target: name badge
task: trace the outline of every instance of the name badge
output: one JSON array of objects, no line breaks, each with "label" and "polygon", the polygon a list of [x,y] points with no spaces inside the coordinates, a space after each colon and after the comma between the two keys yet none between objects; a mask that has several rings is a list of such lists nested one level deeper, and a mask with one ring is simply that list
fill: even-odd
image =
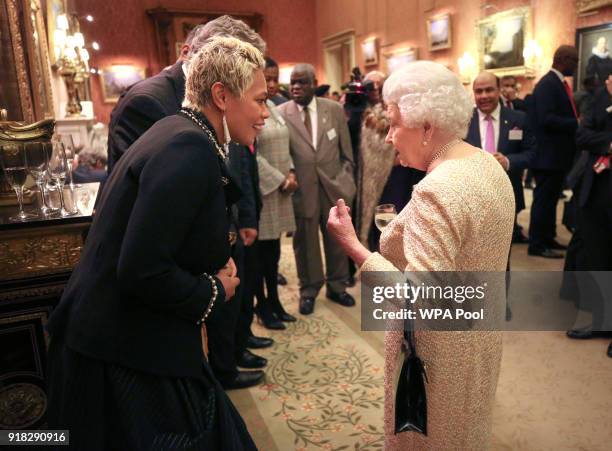
[{"label": "name badge", "polygon": [[333,128],[327,132],[327,136],[330,141],[332,141],[335,137],[336,139],[337,134],[335,130]]},{"label": "name badge", "polygon": [[514,129],[509,131],[509,140],[522,140],[523,138],[523,131],[519,129]]}]

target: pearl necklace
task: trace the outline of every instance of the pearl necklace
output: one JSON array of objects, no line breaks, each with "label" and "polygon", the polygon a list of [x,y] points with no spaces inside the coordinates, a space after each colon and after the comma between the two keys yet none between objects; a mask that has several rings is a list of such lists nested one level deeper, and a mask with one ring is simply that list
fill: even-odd
[{"label": "pearl necklace", "polygon": [[214,146],[218,156],[225,162],[228,156],[228,152],[222,147],[218,143],[213,133],[208,127],[201,119],[201,118],[197,116],[202,114],[196,111],[189,108],[182,107],[180,111],[182,113],[188,118],[190,119],[204,131],[212,142]]},{"label": "pearl necklace", "polygon": [[462,141],[459,139],[453,139],[439,148],[438,150],[433,156],[427,166],[427,172],[429,172],[429,169],[431,165],[434,161],[438,159],[452,147],[456,144],[457,144]]}]

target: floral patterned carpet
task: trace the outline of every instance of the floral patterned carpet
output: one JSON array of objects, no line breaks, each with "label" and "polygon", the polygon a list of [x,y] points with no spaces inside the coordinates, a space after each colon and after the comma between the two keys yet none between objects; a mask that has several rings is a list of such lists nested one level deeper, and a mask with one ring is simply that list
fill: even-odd
[{"label": "floral patterned carpet", "polygon": [[[256,335],[271,336],[276,342],[272,348],[255,351],[269,360],[265,384],[246,390],[229,391],[230,396],[242,415],[259,449],[265,451],[308,450],[383,450],[383,333],[360,331],[359,286],[349,290],[357,299],[357,307],[344,308],[321,297],[317,298],[314,315],[305,317],[297,313],[298,292],[292,248],[289,240],[283,239],[281,271],[289,281],[288,287],[280,287],[281,298],[287,310],[298,317],[298,322],[289,324],[287,331],[269,331],[255,323],[253,328]],[[492,450],[567,450],[602,451],[612,449],[612,360],[604,356],[609,340],[568,340],[563,332],[505,332],[501,373],[494,408]],[[559,270],[563,261],[542,261],[526,256],[526,245],[515,245],[512,251],[512,268],[523,270]],[[561,241],[568,242],[567,232],[560,231]]]}]

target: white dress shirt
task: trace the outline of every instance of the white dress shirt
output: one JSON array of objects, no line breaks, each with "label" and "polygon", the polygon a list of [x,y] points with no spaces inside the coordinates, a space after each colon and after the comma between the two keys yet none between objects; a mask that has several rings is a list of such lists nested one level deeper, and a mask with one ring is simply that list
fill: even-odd
[{"label": "white dress shirt", "polygon": [[565,77],[564,76],[561,72],[554,68],[551,68],[551,71],[555,73],[558,76],[562,83],[565,81]]},{"label": "white dress shirt", "polygon": [[[494,137],[493,141],[495,145],[495,150],[497,151],[499,139],[500,123],[500,110],[501,110],[499,102],[495,109],[491,114],[493,124],[494,132]],[[487,127],[489,122],[486,119],[487,114],[484,113],[478,109],[481,144],[482,148],[485,148]]]},{"label": "white dress shirt", "polygon": [[317,145],[318,119],[317,112],[317,107],[316,96],[313,96],[311,101],[306,108],[298,103],[297,106],[301,114],[302,121],[304,122],[306,112],[310,114],[312,130],[312,140],[313,146],[316,151]]}]

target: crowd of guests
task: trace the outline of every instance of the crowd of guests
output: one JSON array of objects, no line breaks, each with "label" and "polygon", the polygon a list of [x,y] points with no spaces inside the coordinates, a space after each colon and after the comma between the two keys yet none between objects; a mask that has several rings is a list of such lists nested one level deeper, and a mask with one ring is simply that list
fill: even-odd
[{"label": "crowd of guests", "polygon": [[[388,80],[378,71],[364,76],[366,102],[358,114],[326,85],[318,85],[314,66],[305,63],[294,66],[285,95],[279,87],[279,65],[266,55],[266,43],[244,23],[225,15],[191,31],[175,64],[123,92],[110,118],[107,162],[95,154],[82,153],[83,174],[97,177],[106,163],[108,174],[83,255],[50,322],[50,417],[56,426],[70,427],[73,442],[88,443],[93,435],[105,447],[141,449],[184,441],[199,449],[254,449],[254,443],[224,391],[261,384],[267,360],[252,351],[274,345],[271,338],[255,336],[250,327],[256,315],[267,329],[282,330],[297,319],[286,311],[278,292],[281,236],[292,235],[299,286],[299,313],[311,315],[322,288],[328,301],[350,308],[356,301],[347,291],[356,269],[467,270],[508,270],[510,241],[528,244],[528,255],[560,259],[566,247],[556,240],[556,210],[567,174],[579,159],[583,166],[574,193],[577,220],[566,264],[574,270],[612,270],[612,180],[609,168],[612,122],[609,111],[612,77],[578,106],[564,77],[573,75],[579,58],[575,48],[562,45],[555,53],[553,66],[526,100],[518,99],[517,78],[483,72],[472,82],[473,102],[454,74],[436,63],[423,62],[399,71]],[[489,337],[461,335],[430,347],[431,335],[418,336],[428,361],[441,369],[467,348],[488,353],[485,364],[475,369],[469,361],[434,391],[431,414],[439,425],[425,441],[389,437],[389,446],[456,444],[461,447],[482,446],[490,434],[490,413],[501,353],[501,338],[494,333]],[[530,169],[535,185],[528,238],[516,221],[518,213],[525,208],[523,184],[525,170]],[[567,332],[571,338],[589,338],[603,334],[606,324],[598,324],[610,299],[592,299],[594,326]],[[390,202],[401,212],[394,226],[382,234],[373,225],[374,206]],[[449,438],[443,426],[447,417],[463,417],[462,433]],[[467,203],[483,214],[466,229],[462,224]],[[486,238],[472,246],[448,229],[454,228]],[[385,344],[392,356],[398,354],[402,336],[389,333]],[[480,406],[471,417],[447,404]],[[473,370],[490,376],[460,384]],[[91,402],[99,407],[82,413]],[[386,410],[386,422],[390,424],[392,411]]]}]

